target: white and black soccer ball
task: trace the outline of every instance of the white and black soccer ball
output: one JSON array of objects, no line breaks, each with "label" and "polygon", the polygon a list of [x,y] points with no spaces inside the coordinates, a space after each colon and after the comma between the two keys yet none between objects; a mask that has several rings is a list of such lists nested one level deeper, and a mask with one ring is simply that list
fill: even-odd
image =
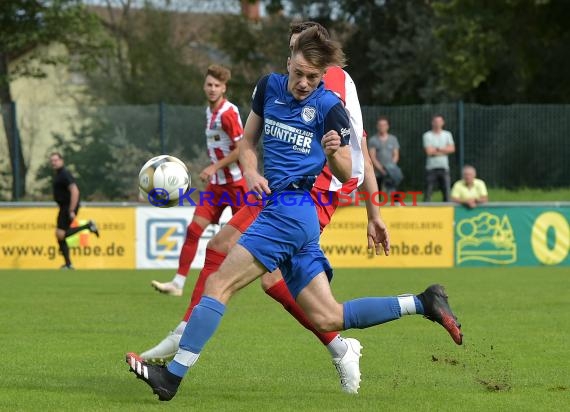
[{"label": "white and black soccer ball", "polygon": [[139,172],[139,188],[146,201],[147,200],[153,205],[159,207],[169,207],[176,206],[179,202],[180,195],[186,193],[190,187],[190,177],[186,165],[179,159],[173,156],[167,155],[160,155],[153,158],[146,162]]}]

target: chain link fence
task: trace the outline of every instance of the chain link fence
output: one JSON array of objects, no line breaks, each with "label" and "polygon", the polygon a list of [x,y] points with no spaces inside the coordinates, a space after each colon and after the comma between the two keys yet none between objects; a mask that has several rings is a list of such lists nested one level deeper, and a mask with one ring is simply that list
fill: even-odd
[{"label": "chain link fence", "polygon": [[[208,164],[204,134],[205,122],[205,107],[158,104],[145,106],[104,106],[100,107],[17,106],[18,129],[11,124],[0,127],[0,200],[13,200],[12,185],[14,178],[12,161],[14,154],[9,150],[8,139],[16,140],[18,136],[26,169],[25,194],[19,196],[19,200],[49,200],[51,195],[51,172],[48,162],[49,152],[61,151],[68,165],[76,177],[84,199],[95,200],[135,200],[138,194],[137,185],[138,170],[148,158],[161,153],[168,153],[181,158],[190,166],[194,185],[199,187],[198,172]],[[405,176],[401,190],[424,190],[425,156],[422,145],[422,134],[430,129],[431,117],[436,113],[443,115],[446,122],[445,128],[453,133],[456,145],[456,153],[450,156],[452,181],[459,178],[461,165],[472,164],[477,168],[478,176],[487,182],[488,186],[512,189],[527,187],[531,188],[570,187],[570,146],[566,141],[570,134],[570,105],[533,105],[489,106],[457,103],[453,104],[407,106],[370,106],[362,108],[365,127],[370,136],[376,133],[376,119],[383,114],[390,119],[391,133],[398,137],[401,148],[400,164]],[[2,106],[2,119],[7,122],[13,114],[11,106]],[[240,108],[244,122],[250,108]]]}]

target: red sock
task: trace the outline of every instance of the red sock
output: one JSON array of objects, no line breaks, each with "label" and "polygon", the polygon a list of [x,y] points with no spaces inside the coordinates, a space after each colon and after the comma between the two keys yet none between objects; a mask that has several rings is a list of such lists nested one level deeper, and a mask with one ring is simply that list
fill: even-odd
[{"label": "red sock", "polygon": [[285,281],[282,279],[266,291],[267,294],[277,301],[282,304],[287,311],[302,325],[313,333],[324,345],[327,345],[340,333],[336,332],[320,332],[315,329],[301,308],[293,298],[286,285]]},{"label": "red sock", "polygon": [[215,272],[219,268],[226,256],[226,255],[213,249],[207,248],[206,251],[204,266],[200,273],[192,294],[191,300],[183,319],[183,320],[187,322],[191,314],[193,309],[199,302],[203,294],[206,281],[211,274]]},{"label": "red sock", "polygon": [[179,259],[179,265],[177,273],[184,276],[187,276],[191,264],[195,257],[200,237],[204,230],[202,227],[195,222],[193,222],[188,226],[185,240]]}]

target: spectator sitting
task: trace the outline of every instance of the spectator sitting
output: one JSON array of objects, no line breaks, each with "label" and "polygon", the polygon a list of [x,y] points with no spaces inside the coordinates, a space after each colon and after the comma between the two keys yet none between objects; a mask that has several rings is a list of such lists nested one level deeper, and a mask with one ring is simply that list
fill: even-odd
[{"label": "spectator sitting", "polygon": [[476,207],[479,204],[486,203],[488,200],[488,194],[486,186],[483,180],[476,178],[476,170],[473,166],[465,165],[463,169],[463,179],[457,181],[453,186],[451,193],[452,201],[465,206],[471,209]]}]

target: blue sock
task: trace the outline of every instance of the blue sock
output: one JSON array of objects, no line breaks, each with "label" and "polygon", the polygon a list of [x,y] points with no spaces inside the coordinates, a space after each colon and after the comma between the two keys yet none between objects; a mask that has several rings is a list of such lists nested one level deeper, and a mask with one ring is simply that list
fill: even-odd
[{"label": "blue sock", "polygon": [[397,297],[371,297],[369,298],[362,298],[348,301],[343,304],[344,318],[344,329],[357,328],[361,329],[395,320],[401,318],[401,312],[399,303]]},{"label": "blue sock", "polygon": [[420,300],[416,295],[413,296],[416,309],[416,314],[423,315],[425,314],[423,305]]},{"label": "blue sock", "polygon": [[177,362],[173,360],[173,361],[169,362],[167,366],[168,371],[178,377],[183,378],[189,369],[190,368]]},{"label": "blue sock", "polygon": [[[218,326],[225,311],[225,305],[215,299],[211,298],[207,296],[203,296],[198,305],[194,308],[183,333],[179,345],[180,349],[197,354],[199,354],[208,340],[213,336]],[[179,377],[183,377],[188,370],[188,366],[182,364],[174,360],[167,365],[169,371]]]}]

